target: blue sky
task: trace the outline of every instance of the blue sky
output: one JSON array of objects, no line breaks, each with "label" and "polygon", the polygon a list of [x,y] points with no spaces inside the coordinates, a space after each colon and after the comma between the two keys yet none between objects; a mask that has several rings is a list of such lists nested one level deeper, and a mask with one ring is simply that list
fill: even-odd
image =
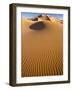
[{"label": "blue sky", "polygon": [[[44,15],[44,13],[33,13],[25,12],[21,12],[21,17],[24,18],[33,18],[41,14]],[[63,14],[55,14],[45,13],[46,15],[51,16],[52,16],[61,20],[63,20]]]}]

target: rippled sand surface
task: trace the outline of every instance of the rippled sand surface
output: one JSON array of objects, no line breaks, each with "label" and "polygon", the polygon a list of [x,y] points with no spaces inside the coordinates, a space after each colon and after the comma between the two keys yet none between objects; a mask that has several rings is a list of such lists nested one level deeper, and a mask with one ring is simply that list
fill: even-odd
[{"label": "rippled sand surface", "polygon": [[41,21],[43,22],[45,26],[46,27],[41,30],[34,30],[30,29],[30,25],[34,24],[34,23],[38,21],[34,21],[23,19],[22,18],[22,22],[21,27],[22,25],[21,34],[21,38],[22,42],[21,40],[22,50],[21,48],[22,52],[21,51],[22,55],[21,70],[21,76],[24,77],[39,76],[48,76],[59,75],[63,75],[63,24],[59,22],[55,21],[54,22],[46,20]]}]

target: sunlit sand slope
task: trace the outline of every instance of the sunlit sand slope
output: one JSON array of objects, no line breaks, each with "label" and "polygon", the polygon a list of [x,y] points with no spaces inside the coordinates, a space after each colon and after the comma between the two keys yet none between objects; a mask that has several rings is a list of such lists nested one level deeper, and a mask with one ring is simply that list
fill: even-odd
[{"label": "sunlit sand slope", "polygon": [[[53,19],[55,18],[51,18],[51,20],[46,20],[42,19],[44,20],[40,19],[42,20],[39,19],[39,21],[35,21],[26,19],[22,19],[22,22],[21,27],[22,25],[21,34],[21,38],[22,42],[21,40],[22,50],[21,48],[22,52],[22,60],[21,69],[22,67],[21,71],[22,71],[21,73],[22,77],[40,76],[46,76],[61,75],[63,74],[63,24],[60,22],[56,20]],[[29,27],[34,24],[35,26],[35,22],[36,23],[38,22],[42,22],[44,24],[44,28],[41,28],[41,30],[35,30],[32,28]]]}]

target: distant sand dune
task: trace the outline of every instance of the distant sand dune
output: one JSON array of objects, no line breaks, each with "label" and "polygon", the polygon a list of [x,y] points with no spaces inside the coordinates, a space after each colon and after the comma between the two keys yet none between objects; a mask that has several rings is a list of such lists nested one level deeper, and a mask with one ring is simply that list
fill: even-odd
[{"label": "distant sand dune", "polygon": [[22,41],[21,46],[22,44],[22,50],[21,48],[22,52],[22,77],[38,76],[44,76],[59,75],[63,75],[63,24],[57,21],[53,21],[53,22],[49,20],[41,20],[45,26],[45,27],[41,29],[43,30],[35,30],[29,27],[32,25],[40,21],[35,21],[26,19],[22,19],[22,24],[21,24],[22,26],[21,33],[22,31],[21,35]]}]

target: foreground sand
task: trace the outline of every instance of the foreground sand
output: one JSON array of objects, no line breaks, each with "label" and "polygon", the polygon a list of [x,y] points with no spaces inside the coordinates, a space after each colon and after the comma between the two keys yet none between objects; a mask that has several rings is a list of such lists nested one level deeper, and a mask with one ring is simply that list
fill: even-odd
[{"label": "foreground sand", "polygon": [[46,26],[44,29],[39,31],[32,30],[28,27],[31,25],[34,23],[35,23],[35,21],[25,20],[22,19],[22,23],[21,26],[22,24],[21,34],[22,34],[21,36],[22,40],[21,38],[22,42],[21,44],[22,46],[22,50],[21,48],[22,52],[22,74],[21,72],[22,77],[38,76],[45,76],[58,75],[62,75],[63,73],[63,24],[62,24],[59,22],[54,22],[43,20],[45,21],[43,21]]}]

